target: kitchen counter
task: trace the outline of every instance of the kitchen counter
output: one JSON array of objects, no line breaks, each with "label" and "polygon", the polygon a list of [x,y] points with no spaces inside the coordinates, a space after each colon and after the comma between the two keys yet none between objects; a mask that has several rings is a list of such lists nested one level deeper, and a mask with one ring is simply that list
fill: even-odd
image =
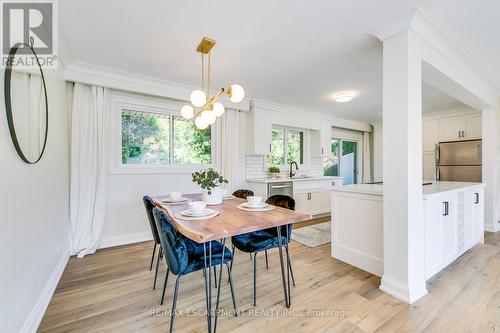
[{"label": "kitchen counter", "polygon": [[[441,195],[463,190],[468,187],[475,186],[485,186],[481,183],[465,182],[436,181],[431,184],[422,186],[423,192],[423,199],[427,199],[435,197]],[[383,184],[354,184],[350,185],[345,185],[341,187],[331,189],[334,191],[347,192],[365,194],[379,195],[383,195]]]},{"label": "kitchen counter", "polygon": [[[437,181],[427,185],[422,185],[422,207],[423,211],[422,222],[422,227],[424,246],[421,248],[425,266],[425,278],[428,279],[443,269],[476,244],[484,241],[484,183]],[[378,276],[382,276],[384,256],[383,238],[384,228],[383,219],[384,207],[383,184],[354,184],[331,188],[332,226],[332,237],[331,248],[333,257],[360,268]]]},{"label": "kitchen counter", "polygon": [[247,182],[256,183],[262,183],[264,184],[278,182],[286,182],[290,181],[294,182],[309,181],[324,181],[342,179],[342,177],[326,176],[316,176],[318,177],[288,178],[289,177],[283,178],[272,179],[270,178],[263,178],[247,179]]}]

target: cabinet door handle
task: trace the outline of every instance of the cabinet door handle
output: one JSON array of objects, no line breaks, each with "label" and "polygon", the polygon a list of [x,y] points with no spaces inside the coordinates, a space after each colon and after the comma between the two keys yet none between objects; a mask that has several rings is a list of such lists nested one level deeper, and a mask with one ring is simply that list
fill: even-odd
[{"label": "cabinet door handle", "polygon": [[459,129],[458,134],[458,138],[461,138],[461,132]]},{"label": "cabinet door handle", "polygon": [[474,203],[477,204],[479,203],[479,193],[474,193]]},{"label": "cabinet door handle", "polygon": [[462,130],[462,138],[465,138],[465,130]]},{"label": "cabinet door handle", "polygon": [[335,181],[333,181],[332,184],[333,188],[335,185]]},{"label": "cabinet door handle", "polygon": [[311,200],[311,193],[308,193],[308,195],[307,200]]},{"label": "cabinet door handle", "polygon": [[444,211],[442,215],[444,216],[448,216],[449,214],[449,202],[443,202],[443,205]]},{"label": "cabinet door handle", "polygon": [[272,152],[272,144],[269,144],[269,152]]},{"label": "cabinet door handle", "polygon": [[323,156],[324,152],[324,148],[321,148],[321,153]]}]

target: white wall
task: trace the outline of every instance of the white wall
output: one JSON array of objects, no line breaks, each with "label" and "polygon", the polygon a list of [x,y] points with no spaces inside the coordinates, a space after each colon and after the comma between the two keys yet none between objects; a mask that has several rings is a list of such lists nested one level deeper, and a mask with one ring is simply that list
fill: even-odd
[{"label": "white wall", "polygon": [[[24,325],[23,330],[34,330],[44,311],[48,301],[69,256],[68,239],[69,213],[68,168],[68,135],[67,112],[65,94],[65,84],[62,71],[47,70],[45,73],[49,100],[49,130],[47,148],[43,157],[39,163],[34,165],[25,164],[18,156],[11,141],[6,120],[5,105],[2,97],[0,116],[0,233],[0,324],[2,332],[19,332]],[[2,83],[0,90],[0,96],[4,96]]]}]

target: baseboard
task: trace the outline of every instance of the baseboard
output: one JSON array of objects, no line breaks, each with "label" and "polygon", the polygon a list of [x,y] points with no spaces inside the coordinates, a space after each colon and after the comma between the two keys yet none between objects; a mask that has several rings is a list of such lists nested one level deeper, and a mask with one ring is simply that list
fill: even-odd
[{"label": "baseboard", "polygon": [[42,320],[46,310],[54,293],[60,279],[63,273],[70,256],[69,253],[69,249],[65,249],[62,253],[56,265],[43,289],[36,302],[33,308],[25,322],[20,331],[22,333],[27,333],[36,332]]},{"label": "baseboard", "polygon": [[107,248],[135,243],[141,242],[148,241],[153,239],[152,235],[150,231],[146,232],[142,232],[123,235],[115,236],[103,239],[99,245],[99,249]]},{"label": "baseboard", "polygon": [[410,290],[407,285],[400,282],[399,281],[384,274],[382,277],[381,284],[379,288],[383,291],[409,304],[411,304],[415,302],[419,299],[426,295],[428,292],[424,281],[423,285],[415,289]]},{"label": "baseboard", "polygon": [[357,267],[370,273],[376,275],[380,277],[383,275],[383,259],[374,256],[343,245],[336,244],[332,242],[331,251],[331,255],[335,258],[345,262],[353,266]]}]

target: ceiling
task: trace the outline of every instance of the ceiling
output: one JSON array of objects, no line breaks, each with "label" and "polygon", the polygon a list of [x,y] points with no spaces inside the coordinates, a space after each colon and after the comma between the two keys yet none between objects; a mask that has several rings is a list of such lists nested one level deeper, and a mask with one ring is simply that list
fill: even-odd
[{"label": "ceiling", "polygon": [[[500,2],[488,0],[467,1],[447,0],[366,0],[348,1],[316,0],[312,6],[310,2],[298,0],[248,1],[239,0],[227,1],[218,0],[206,1],[185,0],[181,1],[152,0],[139,2],[134,0],[107,1],[90,0],[65,0],[60,2],[62,14],[62,30],[70,51],[70,60],[194,86],[200,85],[200,56],[194,50],[202,37],[207,36],[216,39],[217,43],[212,52],[213,89],[237,82],[245,88],[246,96],[333,114],[348,119],[371,122],[380,118],[382,103],[382,44],[366,33],[392,19],[419,6],[463,47],[474,64],[500,90],[500,38]],[[452,103],[450,97],[433,90],[426,92],[424,87],[423,97],[431,96],[432,102],[423,101],[436,107]],[[351,89],[357,92],[355,99],[348,103],[336,103],[331,98],[332,93]]]}]

